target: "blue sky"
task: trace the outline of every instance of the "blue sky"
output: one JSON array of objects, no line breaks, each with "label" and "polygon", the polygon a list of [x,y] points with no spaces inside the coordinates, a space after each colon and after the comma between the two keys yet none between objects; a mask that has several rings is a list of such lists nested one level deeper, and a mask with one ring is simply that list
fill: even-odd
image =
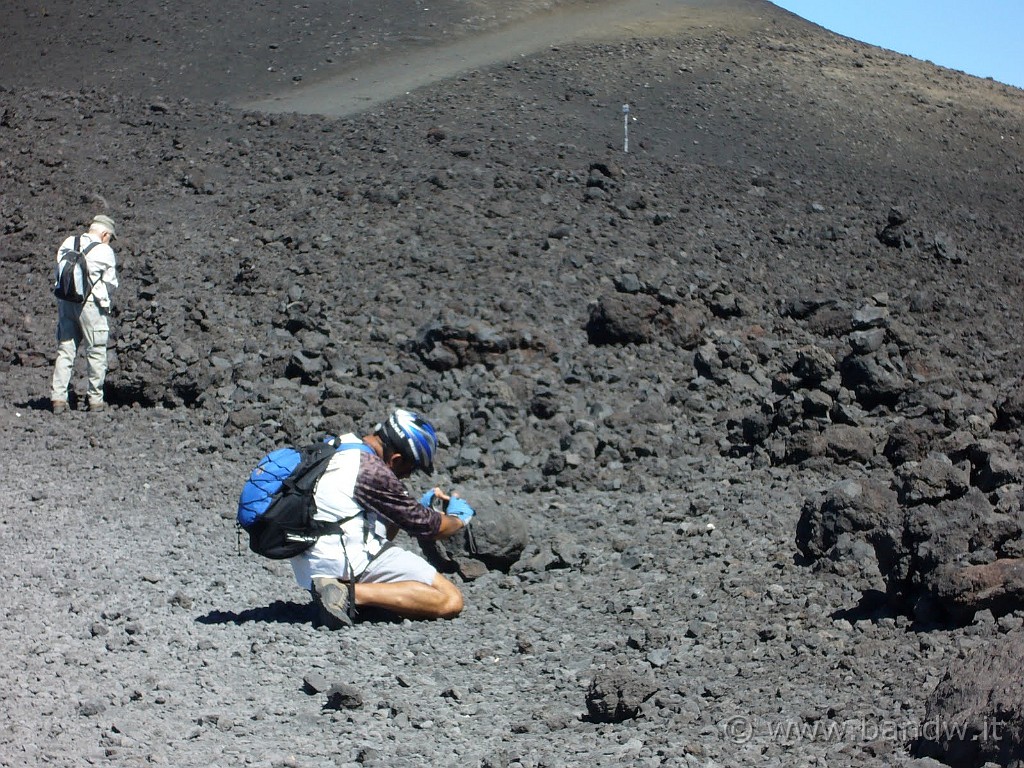
[{"label": "blue sky", "polygon": [[988,77],[1024,89],[1024,0],[771,0],[776,5],[842,35],[980,77]]}]

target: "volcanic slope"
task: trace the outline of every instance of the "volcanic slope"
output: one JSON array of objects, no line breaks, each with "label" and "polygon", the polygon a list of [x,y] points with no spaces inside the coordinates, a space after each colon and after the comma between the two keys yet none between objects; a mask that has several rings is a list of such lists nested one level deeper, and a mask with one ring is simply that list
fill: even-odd
[{"label": "volcanic slope", "polygon": [[[363,65],[379,50],[398,57],[560,8],[557,4],[430,4],[430,27],[386,4],[305,3],[301,8],[227,1],[210,11],[185,2],[161,9],[70,1],[48,10],[16,3],[0,36],[0,168],[3,178],[2,391],[2,524],[10,582],[1,633],[7,706],[0,716],[0,765],[349,765],[935,765],[911,756],[910,744],[926,725],[926,700],[952,663],[1020,633],[1021,611],[982,611],[962,625],[925,625],[850,562],[808,564],[794,541],[806,507],[838,483],[901,483],[887,447],[898,426],[927,420],[956,437],[1020,451],[1020,432],[997,419],[1021,377],[1021,92],[844,39],[754,0],[689,9],[686,23],[557,46],[469,71],[345,118],[267,113],[229,106],[316,79],[311,67]],[[242,481],[263,451],[324,433],[366,428],[397,404],[424,411],[445,433],[437,483],[486,500],[480,518],[511,509],[527,520],[531,542],[513,567],[461,582],[468,608],[452,623],[363,622],[345,634],[317,630],[287,567],[238,552],[232,514]],[[102,209],[118,221],[122,287],[116,296],[108,413],[49,413],[54,311],[48,287],[57,240]],[[1020,521],[1019,496],[1012,481],[985,496],[1002,516]],[[965,556],[1010,551],[1019,534],[1008,524]],[[109,36],[74,50],[60,30],[101,27]],[[350,708],[332,706],[318,681],[351,685]],[[630,104],[629,152],[624,151],[622,104]]]}]

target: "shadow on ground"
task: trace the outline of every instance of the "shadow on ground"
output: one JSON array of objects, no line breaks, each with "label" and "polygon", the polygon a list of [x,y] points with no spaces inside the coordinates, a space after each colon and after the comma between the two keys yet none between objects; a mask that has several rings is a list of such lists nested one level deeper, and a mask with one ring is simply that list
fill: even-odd
[{"label": "shadow on ground", "polygon": [[308,603],[299,603],[291,601],[275,601],[266,606],[253,608],[241,612],[227,611],[213,611],[196,619],[198,623],[210,625],[221,624],[243,624],[252,622],[290,624],[311,623],[314,618],[313,607]]},{"label": "shadow on ground", "polygon": [[[296,624],[315,623],[315,609],[311,603],[299,603],[292,601],[274,601],[268,605],[249,609],[240,612],[230,611],[212,611],[195,619],[198,623],[207,625],[244,624],[253,622],[272,624]],[[384,610],[369,608],[360,608],[356,623],[400,623],[402,619]]]}]

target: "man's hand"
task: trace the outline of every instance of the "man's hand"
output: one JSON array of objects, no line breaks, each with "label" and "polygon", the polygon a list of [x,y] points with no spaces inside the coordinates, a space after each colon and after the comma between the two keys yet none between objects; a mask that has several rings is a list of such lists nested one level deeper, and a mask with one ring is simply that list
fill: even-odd
[{"label": "man's hand", "polygon": [[431,539],[446,539],[464,528],[468,524],[475,514],[475,510],[464,500],[453,494],[449,495],[436,486],[422,495],[419,502],[424,506],[442,512],[441,524],[438,533]]},{"label": "man's hand", "polygon": [[435,509],[442,512],[446,510],[450,498],[448,494],[444,493],[438,486],[423,494],[419,502],[425,507]]},{"label": "man's hand", "polygon": [[458,518],[464,525],[468,524],[475,514],[475,510],[463,499],[455,496],[449,499],[446,514],[450,516]]}]

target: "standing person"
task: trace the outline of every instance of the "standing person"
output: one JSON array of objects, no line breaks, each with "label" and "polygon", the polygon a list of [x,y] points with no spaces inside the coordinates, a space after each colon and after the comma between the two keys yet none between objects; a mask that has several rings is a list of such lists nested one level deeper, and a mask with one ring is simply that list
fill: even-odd
[{"label": "standing person", "polygon": [[[91,289],[82,304],[58,299],[57,354],[51,389],[51,405],[54,413],[62,413],[68,410],[68,394],[79,344],[84,343],[88,378],[87,402],[90,411],[105,410],[104,385],[107,369],[107,351],[111,294],[118,286],[115,254],[110,244],[116,239],[116,228],[111,217],[101,214],[94,217],[88,231],[79,236],[79,249],[83,250],[93,244],[88,252],[86,261]],[[59,280],[62,257],[75,247],[76,236],[69,236],[57,251],[57,275]]]},{"label": "standing person", "polygon": [[[401,482],[417,470],[431,474],[437,439],[434,428],[417,414],[400,408],[361,440],[354,434],[341,435],[342,444],[366,444],[368,450],[341,450],[333,456],[315,489],[316,519],[342,522],[341,533],[322,537],[311,549],[290,559],[298,585],[310,590],[321,621],[333,630],[352,624],[352,617],[360,607],[369,606],[386,609],[405,618],[423,619],[454,618],[463,609],[463,597],[458,587],[418,555],[390,543],[400,529],[418,537],[441,540],[461,531],[475,513],[468,503],[435,487],[418,501],[411,497]],[[440,512],[431,506],[435,496],[447,502],[447,512]]]}]

